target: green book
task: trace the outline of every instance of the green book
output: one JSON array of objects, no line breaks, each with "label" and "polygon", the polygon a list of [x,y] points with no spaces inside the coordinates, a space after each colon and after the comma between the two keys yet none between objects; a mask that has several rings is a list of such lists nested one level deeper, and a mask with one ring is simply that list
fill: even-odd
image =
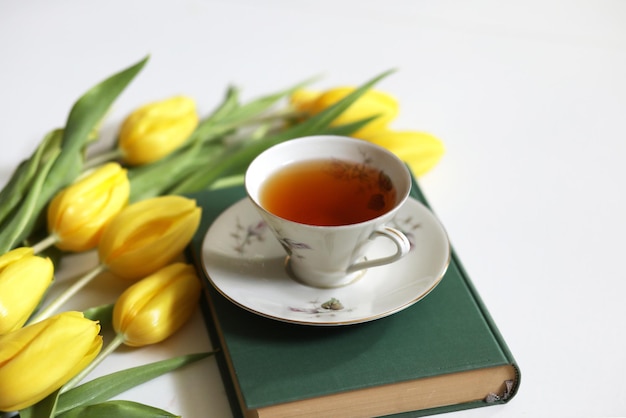
[{"label": "green book", "polygon": [[[317,326],[296,324],[268,318],[243,308],[224,297],[208,280],[201,265],[201,248],[206,231],[222,212],[246,196],[243,186],[191,194],[203,208],[202,224],[189,249],[203,280],[206,298],[203,302],[206,323],[214,344],[220,350],[218,355],[222,376],[230,396],[234,417],[292,417],[419,416],[506,403],[515,395],[520,382],[520,371],[511,353],[453,250],[450,263],[444,277],[429,294],[408,308],[376,320],[356,324],[336,326]],[[411,196],[428,206],[418,184],[414,182]]]}]

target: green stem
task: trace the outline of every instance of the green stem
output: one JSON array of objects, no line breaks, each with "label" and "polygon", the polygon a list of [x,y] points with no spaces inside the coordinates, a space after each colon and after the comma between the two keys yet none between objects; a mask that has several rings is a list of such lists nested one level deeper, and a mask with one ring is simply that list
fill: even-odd
[{"label": "green stem", "polygon": [[106,269],[106,265],[100,264],[79,279],[71,286],[60,295],[49,305],[32,318],[28,323],[35,323],[48,318],[62,305],[100,273]]},{"label": "green stem", "polygon": [[114,149],[97,155],[86,161],[84,167],[84,171],[98,166],[110,161],[119,159],[123,154],[120,148],[116,148]]},{"label": "green stem", "polygon": [[34,245],[32,247],[35,254],[37,254],[42,252],[50,247],[54,245],[59,241],[58,237],[54,234],[51,234],[45,238]]},{"label": "green stem", "polygon": [[100,352],[94,360],[90,363],[81,371],[65,384],[60,390],[60,394],[64,393],[75,387],[110,354],[117,349],[120,345],[124,343],[125,339],[124,334],[116,334],[115,338]]}]

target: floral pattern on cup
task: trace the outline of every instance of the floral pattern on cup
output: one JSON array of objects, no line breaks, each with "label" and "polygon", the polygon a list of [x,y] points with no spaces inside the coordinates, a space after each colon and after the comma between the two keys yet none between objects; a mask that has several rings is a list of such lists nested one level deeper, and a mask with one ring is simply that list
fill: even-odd
[{"label": "floral pattern on cup", "polygon": [[[246,253],[246,249],[255,242],[263,242],[265,239],[265,234],[268,230],[268,226],[266,222],[262,220],[250,223],[246,226],[243,225],[239,218],[237,218],[234,230],[230,235],[235,241],[233,248],[237,254],[243,255]],[[287,252],[289,256],[293,257],[304,258],[304,256],[298,251],[300,250],[312,249],[307,243],[298,242],[288,238],[280,237],[279,242]]]},{"label": "floral pattern on cup", "polygon": [[296,241],[288,238],[280,237],[279,240],[280,243],[290,257],[296,257],[302,259],[306,257],[299,251],[302,250],[312,249],[312,247],[305,243]]},{"label": "floral pattern on cup", "polygon": [[235,231],[229,235],[235,239],[235,244],[233,248],[238,254],[242,255],[246,252],[246,248],[255,242],[263,242],[265,239],[265,233],[267,230],[267,224],[262,220],[249,224],[246,228],[242,224],[238,217],[235,226]]},{"label": "floral pattern on cup", "polygon": [[[254,242],[263,242],[265,239],[265,234],[268,230],[268,226],[266,222],[262,220],[250,223],[244,227],[238,217],[234,230],[230,235],[234,238],[236,242],[233,248],[238,254],[245,254],[246,248]],[[411,245],[412,250],[415,245],[415,231],[422,225],[412,216],[400,217],[396,216],[389,224],[398,229],[406,235]],[[306,258],[300,251],[313,248],[305,243],[296,241],[282,236],[279,241],[290,257]]]}]

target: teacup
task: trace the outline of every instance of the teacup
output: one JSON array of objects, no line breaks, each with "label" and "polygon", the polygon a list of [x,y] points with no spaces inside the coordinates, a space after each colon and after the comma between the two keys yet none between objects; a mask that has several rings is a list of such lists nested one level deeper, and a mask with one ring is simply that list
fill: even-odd
[{"label": "teacup", "polygon": [[[347,285],[359,279],[367,269],[396,262],[410,251],[410,242],[402,232],[388,225],[408,197],[411,186],[410,174],[405,164],[393,154],[380,146],[361,140],[340,136],[322,135],[292,139],[269,148],[256,157],[245,173],[245,187],[249,198],[287,253],[286,267],[291,277],[306,285],[322,288],[329,288]],[[394,245],[395,252],[373,259],[367,258],[367,251],[373,241],[379,238],[389,239]]]}]

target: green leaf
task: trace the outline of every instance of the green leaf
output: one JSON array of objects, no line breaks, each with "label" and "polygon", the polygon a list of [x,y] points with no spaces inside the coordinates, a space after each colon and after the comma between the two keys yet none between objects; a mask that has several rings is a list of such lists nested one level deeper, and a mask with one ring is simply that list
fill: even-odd
[{"label": "green leaf", "polygon": [[229,114],[235,111],[239,106],[239,93],[237,89],[231,86],[227,90],[225,97],[221,104],[217,107],[215,111],[201,121],[190,137],[187,143],[192,143],[199,140],[199,141],[204,142],[218,138],[220,133],[228,132],[228,129],[219,128],[215,126]]},{"label": "green leaf", "polygon": [[32,210],[32,216],[18,238],[18,242],[26,238],[31,232],[37,217],[56,193],[75,179],[82,171],[84,159],[83,155],[85,146],[93,137],[92,132],[104,117],[113,102],[143,67],[147,61],[148,56],[136,64],[110,77],[93,87],[75,102],[69,114],[63,133],[61,143],[62,151],[46,177],[39,197]]},{"label": "green leaf", "polygon": [[309,79],[275,93],[263,96],[249,102],[239,107],[234,111],[228,113],[225,117],[220,120],[221,123],[235,126],[251,119],[266,111],[280,100],[297,90],[311,83],[315,79]]},{"label": "green leaf", "polygon": [[[94,129],[104,117],[114,101],[134,78],[147,62],[148,56],[139,62],[128,68],[120,72],[109,77],[89,90],[75,103],[70,112],[65,128],[63,139],[63,149],[68,152],[64,155],[70,155],[81,151],[86,142],[90,140],[90,135]],[[59,165],[66,161],[64,158],[59,161]]]},{"label": "green leaf", "polygon": [[[268,124],[261,115],[281,99],[311,81],[305,81],[273,94],[263,96],[243,105],[239,105],[239,91],[234,87],[229,88],[223,101],[211,115],[202,121],[187,141],[183,147],[161,160],[144,166],[130,168],[128,174],[131,184],[131,202],[148,198],[167,193],[174,194],[197,190],[206,186],[203,173],[219,159],[231,152],[228,146],[217,140],[249,124],[261,125],[261,132],[266,132]],[[281,119],[286,116],[280,113],[272,117]],[[258,129],[252,135],[258,135]]]},{"label": "green leaf", "polygon": [[101,328],[109,327],[112,323],[112,320],[114,304],[105,304],[85,310],[83,314],[85,317],[94,321],[99,321]]},{"label": "green leaf", "polygon": [[157,418],[180,417],[166,411],[150,406],[130,401],[119,400],[117,401],[112,401],[76,408],[57,416],[60,418],[109,418],[113,417],[134,418]]},{"label": "green leaf", "polygon": [[59,129],[52,131],[46,135],[30,158],[20,163],[12,175],[9,181],[0,192],[0,224],[7,216],[21,201],[31,186],[38,171],[43,164],[48,160],[55,149],[59,149],[63,131]]},{"label": "green leaf", "polygon": [[225,117],[233,112],[240,106],[239,95],[239,89],[234,86],[228,86],[224,99],[222,102],[210,116],[209,118],[217,121],[221,120]]},{"label": "green leaf", "polygon": [[[0,232],[0,254],[7,252],[23,239],[24,232],[27,228],[29,223],[38,216],[37,203],[47,176],[56,160],[56,157],[51,157],[38,172],[26,195],[17,209],[15,216],[4,226]],[[60,155],[60,150],[56,150],[56,155]]]},{"label": "green leaf", "polygon": [[181,356],[116,372],[93,380],[85,383],[60,395],[57,407],[57,413],[63,413],[77,407],[91,405],[105,401],[133,387],[181,367],[207,357],[213,354],[213,352],[206,352]]},{"label": "green leaf", "polygon": [[336,103],[310,118],[292,127],[289,132],[285,132],[285,136],[292,138],[309,135],[318,130],[326,128],[342,113],[363,94],[381,80],[396,70],[388,70],[370,80],[359,87]]},{"label": "green leaf", "polygon": [[220,147],[211,152],[199,153],[184,169],[178,176],[172,178],[170,183],[167,188],[162,191],[167,194],[185,194],[205,188],[206,182],[205,175],[206,171],[220,162],[223,158],[227,158],[230,151],[225,147]]},{"label": "green leaf", "polygon": [[369,122],[372,118],[366,119],[340,127],[329,127],[330,123],[335,119],[363,94],[379,81],[393,72],[393,70],[389,70],[370,80],[328,108],[310,118],[283,131],[252,142],[244,143],[241,147],[228,150],[226,155],[220,158],[215,164],[203,171],[201,175],[197,174],[185,182],[172,189],[170,193],[187,193],[207,188],[221,177],[242,173],[257,155],[270,147],[286,140],[305,136],[331,133],[344,135],[352,132]]},{"label": "green leaf", "polygon": [[160,160],[144,166],[132,168],[128,169],[128,176],[131,186],[130,203],[164,194],[168,192],[174,185],[194,172],[203,170],[202,163],[207,164],[222,152],[223,146],[218,144],[203,144],[200,142],[196,142],[193,147],[179,150]]},{"label": "green leaf", "polygon": [[68,178],[68,173],[72,169],[67,167],[68,163],[73,163],[76,156],[82,153],[84,146],[90,139],[90,134],[105,116],[111,105],[144,66],[148,59],[148,56],[136,64],[124,70],[109,77],[89,90],[81,97],[77,101],[71,109],[65,128],[62,142],[63,152],[55,166],[49,180],[46,184],[48,186],[47,195],[52,196],[60,186],[67,185],[73,178]]},{"label": "green leaf", "polygon": [[[202,138],[202,141],[213,140],[234,130],[246,124],[255,122],[256,119],[261,120],[263,114],[280,100],[313,81],[313,78],[297,84],[272,94],[262,96],[247,103],[242,105],[238,104],[239,91],[236,88],[230,87],[222,104],[211,116],[203,121],[193,134],[191,138]],[[277,115],[279,119],[284,115]]]},{"label": "green leaf", "polygon": [[331,135],[348,136],[366,125],[370,122],[379,116],[371,116],[358,121],[346,124],[333,126],[329,126],[324,129],[324,134]]}]

